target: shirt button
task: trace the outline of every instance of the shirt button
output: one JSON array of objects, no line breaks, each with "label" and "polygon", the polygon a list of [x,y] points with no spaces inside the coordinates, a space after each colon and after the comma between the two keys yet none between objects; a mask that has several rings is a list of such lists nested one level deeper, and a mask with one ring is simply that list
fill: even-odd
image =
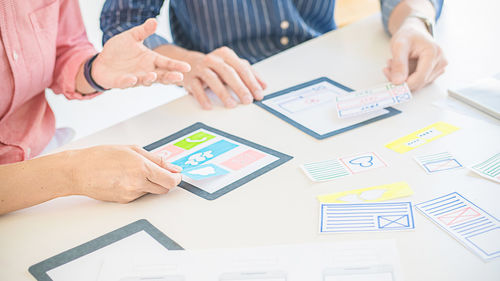
[{"label": "shirt button", "polygon": [[17,61],[18,59],[18,55],[16,51],[13,52],[13,57],[14,61]]},{"label": "shirt button", "polygon": [[31,148],[28,147],[25,152],[25,158],[28,159],[30,158],[31,154]]},{"label": "shirt button", "polygon": [[283,46],[288,45],[289,41],[289,38],[285,36],[283,36],[282,38],[281,36],[280,42]]},{"label": "shirt button", "polygon": [[282,21],[280,25],[281,29],[285,30],[288,29],[289,25],[289,22],[285,20],[283,21]]}]

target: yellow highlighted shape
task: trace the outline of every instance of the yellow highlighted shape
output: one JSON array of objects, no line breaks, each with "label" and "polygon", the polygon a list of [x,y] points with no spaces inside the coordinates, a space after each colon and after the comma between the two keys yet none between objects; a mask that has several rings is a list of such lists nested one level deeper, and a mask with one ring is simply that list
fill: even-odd
[{"label": "yellow highlighted shape", "polygon": [[396,140],[384,146],[390,149],[399,153],[404,153],[430,142],[459,130],[459,128],[447,123],[443,122],[438,122],[431,125]]},{"label": "yellow highlighted shape", "polygon": [[412,195],[413,191],[410,187],[406,182],[398,182],[396,183],[388,184],[353,190],[335,193],[333,194],[318,196],[318,200],[322,203],[355,203],[376,202],[388,200]]}]

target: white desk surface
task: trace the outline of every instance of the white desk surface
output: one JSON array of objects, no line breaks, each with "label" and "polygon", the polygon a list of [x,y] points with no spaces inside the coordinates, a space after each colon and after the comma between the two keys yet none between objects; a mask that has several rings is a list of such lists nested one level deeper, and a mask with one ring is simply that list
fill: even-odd
[{"label": "white desk surface", "polygon": [[[414,94],[414,101],[396,107],[404,113],[319,142],[255,105],[241,106],[231,111],[220,108],[210,111],[201,111],[192,97],[184,97],[69,145],[65,149],[102,144],[133,144],[146,145],[198,121],[294,156],[292,160],[214,201],[208,201],[179,188],[163,196],[148,195],[130,204],[105,203],[82,197],[61,198],[0,217],[0,280],[33,280],[27,270],[29,266],[136,220],[145,218],[181,245],[187,249],[231,247],[246,247],[279,244],[366,239],[396,239],[405,280],[500,280],[500,260],[485,263],[422,215],[415,214],[416,230],[407,232],[318,235],[318,195],[400,181],[407,181],[416,193],[409,199],[415,204],[456,190],[495,216],[500,218],[500,185],[480,177],[466,169],[429,176],[413,160],[412,156],[446,150],[451,151],[468,166],[498,151],[500,147],[500,125],[496,120],[488,123],[440,109],[430,104],[446,96],[446,87],[494,73],[500,59],[500,38],[490,38],[500,23],[493,15],[486,21],[476,13],[482,32],[474,32],[462,18],[469,11],[483,11],[485,6],[447,3],[456,13],[445,13],[437,33],[444,34],[441,41],[450,59],[449,74],[436,83]],[[260,63],[256,67],[269,84],[269,93],[321,76],[327,76],[350,87],[359,88],[385,82],[381,69],[389,56],[388,39],[382,29],[379,16],[375,16],[303,44]],[[390,167],[322,183],[311,183],[299,169],[299,164],[367,151],[376,151],[389,163]],[[399,154],[384,147],[386,143],[437,121],[445,121],[462,128],[457,132],[404,154]]]}]

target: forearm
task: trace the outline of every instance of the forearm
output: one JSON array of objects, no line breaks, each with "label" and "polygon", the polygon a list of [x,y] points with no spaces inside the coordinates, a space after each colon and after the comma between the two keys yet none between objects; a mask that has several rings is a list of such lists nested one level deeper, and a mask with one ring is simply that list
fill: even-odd
[{"label": "forearm", "polygon": [[3,214],[20,209],[36,205],[58,197],[70,195],[72,186],[72,174],[69,163],[70,162],[71,152],[62,152],[55,154],[46,156],[22,162],[0,166],[0,214]]},{"label": "forearm", "polygon": [[434,19],[436,15],[436,11],[434,7],[430,1],[414,0],[404,0],[395,7],[391,14],[389,18],[388,25],[388,29],[390,34],[394,34],[407,20],[411,20],[425,28],[425,25],[419,20],[415,18],[408,18],[409,15],[414,14],[419,14],[429,18]]}]

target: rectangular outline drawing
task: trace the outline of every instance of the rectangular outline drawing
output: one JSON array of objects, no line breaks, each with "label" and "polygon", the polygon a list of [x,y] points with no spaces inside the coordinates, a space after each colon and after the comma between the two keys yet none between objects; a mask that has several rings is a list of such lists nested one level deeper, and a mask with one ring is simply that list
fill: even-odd
[{"label": "rectangular outline drawing", "polygon": [[[401,225],[400,227],[388,227],[391,229],[403,228],[405,229],[410,227],[410,220],[408,215],[406,214],[404,215],[399,215],[395,216],[391,215],[377,216],[377,220],[378,226],[379,229],[386,228],[387,228],[387,226],[393,223]],[[403,223],[396,222],[403,218],[406,218],[406,225],[401,224]],[[381,219],[383,219],[390,222],[382,226],[381,224]],[[398,217],[395,219],[390,219],[387,217]]]},{"label": "rectangular outline drawing", "polygon": [[[423,164],[423,166],[426,170],[429,173],[433,173],[437,172],[450,170],[462,168],[464,166],[455,159],[443,159],[445,160],[434,161],[436,162],[431,162]],[[459,166],[455,166],[444,169],[432,170],[429,169],[428,165],[433,164],[444,162],[453,162],[453,161]],[[441,168],[444,164],[440,166]]]},{"label": "rectangular outline drawing", "polygon": [[[411,230],[415,229],[415,225],[413,211],[411,202],[401,202],[379,203],[357,203],[353,204],[337,203],[320,203],[320,234],[335,233],[350,233],[361,232],[392,231]],[[339,231],[323,231],[323,222],[324,208],[328,205],[338,205],[344,207],[356,206],[355,207],[362,205],[370,207],[373,206],[393,206],[406,205],[408,214],[401,214],[404,215],[408,215],[409,222],[409,226],[404,228],[403,227],[399,228],[387,228],[387,229],[376,227],[376,229],[364,230],[355,231],[351,230]],[[377,219],[377,224],[379,215],[375,215],[374,213],[373,217]],[[396,216],[395,214],[390,216]]]},{"label": "rectangular outline drawing", "polygon": [[214,133],[231,140],[242,144],[265,153],[269,154],[278,158],[277,160],[226,186],[213,193],[210,193],[192,184],[183,181],[178,185],[182,188],[196,195],[209,200],[214,200],[227,193],[281,165],[287,162],[293,158],[292,156],[288,155],[252,142],[248,140],[232,135],[199,122],[196,123],[181,130],[173,134],[148,145],[144,146],[145,150],[150,151],[164,145],[177,139],[194,131],[201,129]]},{"label": "rectangular outline drawing", "polygon": [[63,252],[54,256],[29,267],[29,271],[36,280],[41,281],[53,281],[46,272],[89,254],[139,232],[144,231],[168,250],[184,250],[180,245],[167,236],[145,219],[141,219],[103,235],[90,241]]},{"label": "rectangular outline drawing", "polygon": [[402,112],[394,108],[390,107],[384,108],[389,111],[388,113],[378,116],[344,128],[333,131],[323,134],[319,134],[312,130],[295,121],[294,120],[264,104],[263,101],[295,91],[323,82],[327,82],[337,87],[352,93],[353,90],[345,86],[326,77],[321,77],[316,79],[270,94],[265,96],[262,101],[255,101],[254,103],[258,106],[266,110],[271,113],[305,133],[315,138],[320,140],[366,125],[392,116]]},{"label": "rectangular outline drawing", "polygon": [[[472,248],[460,241],[459,237],[452,232],[442,226],[433,218],[428,215],[426,211],[425,211],[419,206],[426,204],[427,204],[432,201],[433,201],[454,195],[459,197],[472,206],[480,210],[492,218],[495,219],[497,224],[499,224],[500,222],[497,218],[470,201],[457,192],[453,192],[448,194],[441,196],[416,204],[415,207],[417,210],[440,228],[447,233],[461,244],[465,246],[465,247],[470,249]],[[477,255],[484,260],[488,261],[490,259],[485,259],[477,254],[476,252],[472,252]],[[481,232],[476,235],[478,235],[485,232]],[[477,245],[475,245],[471,243],[475,247],[477,248]],[[482,254],[483,253],[485,252],[481,250]],[[465,238],[468,242],[467,238]],[[497,258],[499,257],[495,257],[493,258]]]}]

